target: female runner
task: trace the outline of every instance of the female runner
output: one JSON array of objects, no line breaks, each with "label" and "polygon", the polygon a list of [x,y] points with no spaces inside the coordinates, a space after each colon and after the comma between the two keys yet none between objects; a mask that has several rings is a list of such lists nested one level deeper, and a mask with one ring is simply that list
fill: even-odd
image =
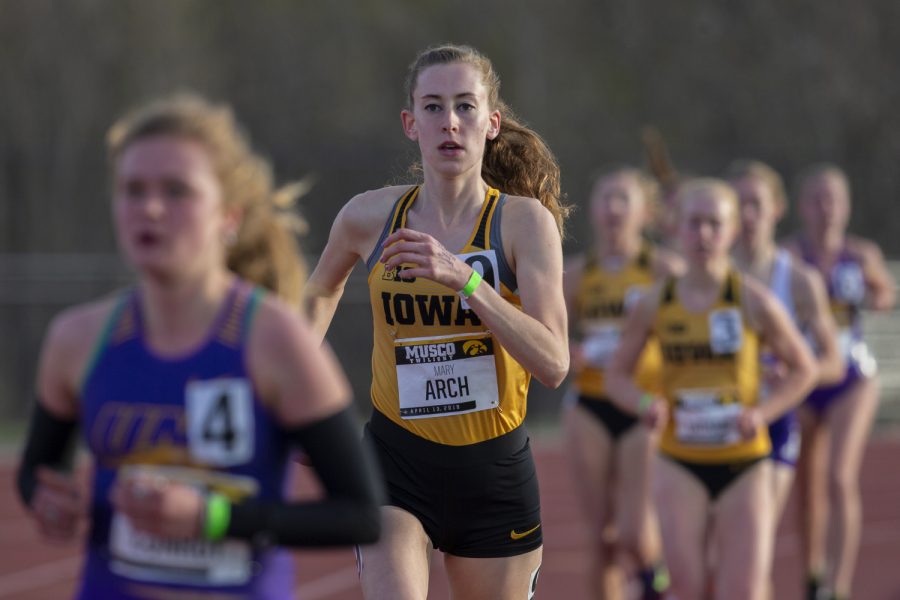
[{"label": "female runner", "polygon": [[517,123],[499,96],[499,79],[488,59],[468,46],[440,46],[423,51],[411,65],[407,82],[408,106],[400,113],[404,133],[420,147],[423,182],[419,185],[382,188],[356,196],[340,212],[310,282],[308,312],[321,333],[327,329],[347,278],[358,260],[366,262],[374,327],[372,400],[375,408],[367,428],[387,481],[389,500],[383,512],[385,530],[381,542],[360,551],[361,580],[366,599],[425,599],[427,592],[431,548],[442,549],[453,597],[471,599],[525,599],[532,595],[541,561],[542,537],[537,479],[523,423],[527,388],[532,374],[547,386],[558,387],[568,371],[567,325],[562,289],[562,258],[560,232],[565,210],[559,203],[559,174],[555,159],[538,135]]},{"label": "female runner", "polygon": [[786,248],[819,272],[825,281],[831,301],[831,308],[838,326],[838,346],[847,366],[840,381],[816,389],[803,405],[800,414],[803,437],[799,478],[805,524],[803,540],[808,579],[807,596],[814,599],[822,586],[833,598],[844,599],[849,597],[860,537],[862,520],[858,477],[865,444],[877,409],[879,388],[875,362],[862,338],[861,310],[891,310],[896,300],[895,283],[886,267],[881,251],[873,242],[846,234],[850,212],[850,189],[847,177],[837,166],[824,164],[811,167],[800,177],[799,206],[803,230],[786,243]]},{"label": "female runner", "polygon": [[[650,493],[651,470],[659,432],[642,425],[640,420],[608,400],[604,387],[604,371],[619,342],[625,311],[658,279],[670,276],[681,268],[680,258],[643,240],[642,231],[649,219],[657,188],[651,179],[637,169],[625,167],[612,171],[598,178],[591,197],[591,220],[595,234],[595,247],[567,265],[564,279],[567,307],[581,338],[571,349],[572,368],[576,375],[572,399],[564,414],[565,435],[582,501],[591,524],[593,563],[591,585],[595,598],[622,598],[625,591],[617,563],[624,551],[637,567],[644,598],[657,598],[664,584],[660,570],[661,552],[658,529]],[[657,344],[651,344],[642,356],[636,377],[641,385],[658,391],[661,358]]]},{"label": "female runner", "polygon": [[[762,285],[740,274],[729,260],[729,250],[739,229],[737,197],[725,182],[703,178],[683,184],[678,195],[678,237],[688,266],[683,276],[671,278],[643,297],[627,318],[620,344],[607,373],[607,393],[624,409],[653,423],[667,420],[660,442],[662,458],[657,468],[656,495],[667,565],[671,574],[671,594],[678,599],[700,599],[706,595],[708,543],[718,560],[713,584],[717,598],[762,599],[765,593],[773,546],[770,446],[766,425],[798,403],[812,384],[816,373],[813,358],[784,310]],[[633,379],[638,361],[650,337],[657,339],[662,349],[662,395],[640,388]],[[762,341],[785,366],[785,375],[773,386],[765,403],[759,401],[758,347]]]},{"label": "female runner", "polygon": [[[124,599],[240,598],[279,599],[292,597],[292,557],[276,546],[351,544],[375,541],[379,531],[377,484],[361,448],[348,407],[348,387],[339,367],[291,306],[249,282],[253,281],[298,300],[303,273],[292,237],[277,221],[272,207],[273,191],[268,165],[252,151],[229,110],[194,97],[175,97],[147,105],[116,122],[108,136],[113,175],[113,218],[122,253],[137,274],[137,284],[123,292],[67,310],[54,320],[44,342],[38,373],[38,402],[19,473],[19,491],[42,533],[53,539],[73,539],[87,518],[91,523],[78,598]],[[284,498],[290,450],[302,446],[327,490],[321,501],[294,504]],[[94,466],[91,495],[87,501],[64,463],[78,425]]]},{"label": "female runner", "polygon": [[[828,306],[827,294],[818,273],[792,258],[789,252],[776,246],[775,229],[786,208],[786,198],[781,177],[769,166],[757,161],[737,161],[728,168],[727,176],[739,199],[741,230],[732,253],[737,267],[768,285],[770,291],[782,304],[797,326],[806,336],[816,351],[820,384],[836,383],[844,376],[844,364],[836,342],[836,327]],[[769,432],[772,443],[773,487],[777,521],[787,499],[794,477],[794,472],[800,447],[800,432],[795,411],[790,411],[770,425]],[[763,353],[764,378],[777,377],[777,367],[768,353]]]}]

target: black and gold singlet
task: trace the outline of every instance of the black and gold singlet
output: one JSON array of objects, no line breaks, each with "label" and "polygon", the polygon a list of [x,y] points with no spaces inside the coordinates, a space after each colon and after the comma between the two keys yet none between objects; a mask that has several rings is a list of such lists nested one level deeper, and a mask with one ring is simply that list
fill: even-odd
[{"label": "black and gold singlet", "polygon": [[[375,408],[397,424],[419,437],[442,444],[460,446],[492,439],[516,429],[524,420],[530,374],[510,356],[456,291],[427,279],[401,279],[398,275],[405,265],[388,271],[380,260],[383,240],[396,230],[405,227],[408,212],[418,196],[419,187],[412,187],[396,202],[374,251],[367,261],[370,296],[374,327],[372,400]],[[500,217],[507,196],[490,187],[475,227],[467,243],[456,254],[483,275],[482,285],[489,285],[514,306],[521,308],[515,276],[504,257],[500,233]]]},{"label": "black and gold singlet", "polygon": [[[586,366],[577,373],[576,386],[580,395],[601,401],[607,397],[604,388],[604,371],[618,346],[626,311],[654,282],[654,274],[652,270],[653,248],[646,244],[635,259],[618,271],[605,270],[594,258],[589,258],[585,265],[577,295],[577,311],[578,327],[581,334]],[[639,360],[635,373],[635,382],[641,389],[658,392],[661,361],[658,342],[650,337]]]},{"label": "black and gold singlet", "polygon": [[694,462],[723,464],[766,456],[770,451],[770,442],[766,428],[760,428],[755,437],[749,440],[742,439],[737,427],[737,420],[744,406],[757,404],[759,395],[758,335],[747,324],[742,311],[740,274],[732,269],[723,283],[722,292],[710,309],[697,313],[686,310],[677,296],[676,279],[670,279],[664,287],[658,312],[653,327],[653,333],[659,340],[662,353],[662,389],[670,407],[670,418],[662,436],[660,446],[662,452],[677,459]]}]

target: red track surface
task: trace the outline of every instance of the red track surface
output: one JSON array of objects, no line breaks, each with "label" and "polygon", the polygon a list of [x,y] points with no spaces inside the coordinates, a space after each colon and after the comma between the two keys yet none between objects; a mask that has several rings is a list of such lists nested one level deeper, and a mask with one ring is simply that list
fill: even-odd
[{"label": "red track surface", "polygon": [[[862,475],[865,523],[853,594],[854,600],[900,600],[900,439],[882,437],[871,442],[866,455]],[[53,545],[41,542],[14,495],[11,462],[4,460],[0,468],[0,589],[0,599],[13,598],[24,600],[59,599],[71,596],[80,565],[79,547]],[[563,453],[555,442],[538,440],[534,445],[541,483],[545,542],[544,563],[537,597],[549,600],[588,600],[585,581],[590,565],[584,552],[587,542],[585,525],[572,490],[572,483]],[[357,583],[354,557],[350,550],[327,552],[297,552],[299,579],[296,597],[301,600],[348,600],[361,598]],[[775,573],[777,600],[801,599],[798,542],[794,516],[796,509],[792,504],[778,538]],[[429,598],[440,600],[449,598],[445,579],[440,564],[440,554],[435,554]],[[301,476],[301,488],[308,494],[315,486],[307,475]]]}]

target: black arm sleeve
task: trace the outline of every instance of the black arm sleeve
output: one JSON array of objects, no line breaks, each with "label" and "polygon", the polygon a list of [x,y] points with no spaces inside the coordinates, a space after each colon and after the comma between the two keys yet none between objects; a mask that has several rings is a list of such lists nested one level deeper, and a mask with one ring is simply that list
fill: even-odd
[{"label": "black arm sleeve", "polygon": [[38,400],[35,407],[26,441],[22,459],[17,475],[17,485],[20,496],[25,505],[30,506],[36,485],[36,468],[43,465],[59,470],[71,470],[76,442],[77,421],[58,418],[45,409]]},{"label": "black arm sleeve", "polygon": [[310,459],[326,491],[326,498],[317,501],[287,504],[249,501],[232,505],[231,519],[226,535],[230,537],[265,541],[284,546],[324,546],[374,543],[378,539],[380,532],[380,506],[383,494],[380,474],[376,467],[373,452],[365,447],[358,433],[349,408],[317,422],[288,431],[292,443],[303,448]]}]

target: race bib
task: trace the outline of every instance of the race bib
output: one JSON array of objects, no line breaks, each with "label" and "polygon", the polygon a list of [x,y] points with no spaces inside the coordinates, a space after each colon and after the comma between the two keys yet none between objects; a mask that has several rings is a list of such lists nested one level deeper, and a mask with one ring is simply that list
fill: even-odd
[{"label": "race bib", "polygon": [[838,332],[837,342],[839,351],[845,360],[849,360],[852,356],[855,344],[858,343],[850,328],[840,328]]},{"label": "race bib", "polygon": [[791,429],[785,442],[781,450],[781,456],[788,461],[796,461],[799,457],[801,446],[801,433],[799,427],[796,427]]},{"label": "race bib", "polygon": [[188,443],[191,457],[198,462],[219,467],[235,466],[252,460],[254,444],[254,422],[252,392],[249,380],[242,378],[223,378],[219,379],[191,381],[186,387],[186,418]]},{"label": "race bib", "polygon": [[[244,584],[251,578],[253,565],[251,544],[238,540],[225,540],[216,542],[200,539],[175,539],[158,537],[135,529],[127,517],[119,513],[113,513],[109,542],[112,558],[111,569],[122,576],[137,580],[157,583],[230,586]],[[138,470],[186,483],[204,492],[213,491],[223,494],[233,502],[258,493],[258,483],[252,478],[179,467],[130,466],[120,471],[120,476],[128,476],[128,470]]]},{"label": "race bib", "polygon": [[[470,266],[481,275],[482,279],[481,285],[487,285],[493,288],[500,294],[499,268],[495,249],[455,255]],[[461,308],[466,311],[470,308],[465,299],[460,297]]]},{"label": "race bib", "polygon": [[873,376],[877,371],[877,361],[866,343],[853,333],[852,329],[848,328],[840,328],[838,334],[838,343],[839,349],[842,355],[847,362],[855,366],[863,376],[868,377]]},{"label": "race bib", "polygon": [[624,308],[626,313],[632,309],[634,305],[638,302],[647,290],[647,286],[631,286],[627,288],[624,297]]},{"label": "race bib", "polygon": [[499,407],[499,398],[493,341],[489,334],[479,333],[470,335],[409,339],[399,339],[395,341],[395,352],[399,399],[400,416],[405,419],[436,417],[461,414]]},{"label": "race bib", "polygon": [[674,414],[676,436],[679,442],[692,445],[724,446],[738,442],[741,438],[737,423],[738,418],[742,411],[741,405],[736,402],[724,402],[722,390],[681,390],[676,393],[678,404]]},{"label": "race bib", "polygon": [[743,323],[739,308],[731,308],[712,311],[709,316],[710,347],[714,354],[734,354],[741,348],[743,340]]},{"label": "race bib", "polygon": [[605,368],[609,363],[619,344],[621,333],[619,325],[606,323],[589,326],[583,344],[583,352],[586,362],[591,366],[597,368]]},{"label": "race bib", "polygon": [[865,282],[862,270],[856,262],[846,263],[838,263],[833,267],[831,276],[834,298],[848,304],[858,305],[863,302],[865,294]]}]

